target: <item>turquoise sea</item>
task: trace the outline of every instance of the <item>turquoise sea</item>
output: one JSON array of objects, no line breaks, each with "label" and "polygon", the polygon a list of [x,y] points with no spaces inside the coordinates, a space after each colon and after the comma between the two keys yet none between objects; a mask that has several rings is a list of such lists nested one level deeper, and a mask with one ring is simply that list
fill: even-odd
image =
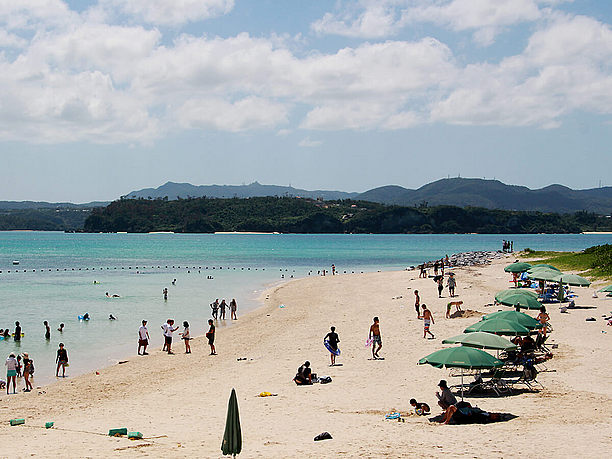
[{"label": "turquoise sea", "polygon": [[[580,250],[593,245],[612,243],[612,235],[282,235],[202,234],[70,234],[50,232],[0,232],[0,327],[14,329],[14,321],[20,321],[25,335],[19,344],[12,339],[0,341],[0,355],[7,356],[11,352],[28,352],[35,363],[35,386],[54,380],[55,352],[60,341],[65,343],[70,359],[69,376],[107,366],[136,353],[138,328],[142,319],[147,319],[153,347],[161,347],[161,324],[172,316],[180,325],[185,319],[190,323],[192,336],[203,335],[210,312],[209,304],[216,298],[237,299],[239,315],[257,306],[257,297],[267,286],[291,277],[304,277],[335,264],[339,273],[399,269],[457,252],[500,249],[502,239],[514,240],[514,249]],[[49,321],[53,333],[49,341],[44,339],[44,320]],[[78,316],[87,312],[92,316],[89,322],[78,321]],[[217,325],[221,332],[231,325],[228,320]],[[164,302],[162,289],[169,288],[169,298]],[[60,321],[66,325],[62,335],[57,330]],[[106,298],[106,293],[119,294],[120,298]],[[175,339],[178,352],[183,343]],[[111,313],[119,320],[107,320]]]}]

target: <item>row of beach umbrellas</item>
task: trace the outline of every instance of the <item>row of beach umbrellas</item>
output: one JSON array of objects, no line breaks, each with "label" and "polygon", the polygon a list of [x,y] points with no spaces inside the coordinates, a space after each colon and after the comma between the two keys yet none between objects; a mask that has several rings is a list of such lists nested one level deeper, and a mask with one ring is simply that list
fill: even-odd
[{"label": "row of beach umbrellas", "polygon": [[504,271],[512,273],[527,273],[527,278],[535,280],[540,280],[552,282],[558,282],[573,286],[589,286],[590,282],[583,277],[575,274],[566,274],[562,272],[554,266],[547,264],[538,264],[534,265],[524,262],[517,262],[509,265],[504,268]]}]

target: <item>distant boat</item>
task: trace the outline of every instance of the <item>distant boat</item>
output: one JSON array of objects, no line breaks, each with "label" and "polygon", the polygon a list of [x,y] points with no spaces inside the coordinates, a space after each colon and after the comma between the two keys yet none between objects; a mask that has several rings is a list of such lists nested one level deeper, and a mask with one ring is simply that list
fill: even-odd
[{"label": "distant boat", "polygon": [[21,263],[17,260],[13,260],[12,263],[14,265],[18,265]]}]

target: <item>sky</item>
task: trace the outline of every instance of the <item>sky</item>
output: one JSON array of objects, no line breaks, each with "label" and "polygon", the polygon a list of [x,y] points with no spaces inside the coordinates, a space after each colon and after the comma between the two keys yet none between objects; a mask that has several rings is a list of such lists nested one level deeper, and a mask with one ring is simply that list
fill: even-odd
[{"label": "sky", "polygon": [[359,192],[391,183],[413,189],[443,177],[480,177],[539,189],[555,182],[577,189],[612,186],[612,1],[602,0],[83,0],[0,0],[0,200],[86,201],[115,199],[133,190],[160,185],[168,181],[208,184],[261,183]]}]

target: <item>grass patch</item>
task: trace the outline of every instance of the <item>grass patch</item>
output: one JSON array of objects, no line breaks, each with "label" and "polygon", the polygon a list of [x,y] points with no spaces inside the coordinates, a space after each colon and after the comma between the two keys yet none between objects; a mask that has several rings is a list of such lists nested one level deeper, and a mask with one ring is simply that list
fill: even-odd
[{"label": "grass patch", "polygon": [[577,271],[584,275],[597,279],[612,279],[612,244],[591,247],[580,252],[535,251],[528,248],[523,251],[523,258],[529,258],[538,259],[539,262],[553,265],[562,270]]}]

